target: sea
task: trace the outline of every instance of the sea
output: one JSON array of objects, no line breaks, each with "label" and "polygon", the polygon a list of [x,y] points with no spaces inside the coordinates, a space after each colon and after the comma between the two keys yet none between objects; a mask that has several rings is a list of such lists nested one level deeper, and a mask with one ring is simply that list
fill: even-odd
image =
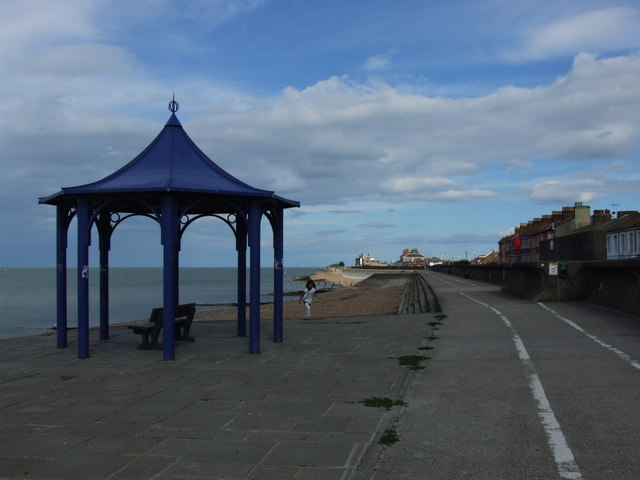
[{"label": "sea", "polygon": [[[51,332],[56,322],[56,269],[52,268],[0,268],[0,339]],[[162,268],[111,268],[109,270],[109,294],[110,324],[148,319],[151,309],[161,306],[163,301],[163,277]],[[237,268],[180,268],[180,303],[197,303],[197,312],[232,307],[228,305],[237,302]],[[297,300],[299,294],[304,288],[304,281],[294,279],[314,274],[318,267],[285,268],[284,283],[284,301]],[[77,309],[76,268],[68,268],[67,278],[68,328],[77,327]],[[99,326],[99,274],[97,268],[91,268],[89,274],[90,326]],[[261,268],[261,302],[273,302],[273,268]],[[249,295],[249,274],[247,270],[247,295]]]}]

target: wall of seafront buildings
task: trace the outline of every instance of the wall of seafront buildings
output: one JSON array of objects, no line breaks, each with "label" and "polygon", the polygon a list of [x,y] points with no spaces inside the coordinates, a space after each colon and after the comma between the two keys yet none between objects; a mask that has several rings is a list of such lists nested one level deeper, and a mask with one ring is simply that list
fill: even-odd
[{"label": "wall of seafront buildings", "polygon": [[591,216],[589,207],[577,201],[573,207],[565,207],[560,211],[534,219],[515,228],[514,233],[499,239],[499,263],[512,264],[543,261],[594,261],[626,259],[640,257],[640,214],[636,211],[619,211],[614,219],[610,210],[595,210]]}]

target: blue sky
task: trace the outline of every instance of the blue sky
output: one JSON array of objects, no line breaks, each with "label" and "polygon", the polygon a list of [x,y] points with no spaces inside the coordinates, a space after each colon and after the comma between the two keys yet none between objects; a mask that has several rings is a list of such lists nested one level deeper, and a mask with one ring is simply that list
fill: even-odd
[{"label": "blue sky", "polygon": [[[396,260],[404,248],[417,248],[426,255],[458,259],[489,252],[518,224],[581,200],[595,209],[638,210],[640,206],[640,6],[637,1],[587,0],[544,1],[496,0],[409,1],[153,0],[135,2],[115,0],[0,1],[0,64],[4,97],[0,105],[0,155],[3,174],[0,180],[0,266],[54,266],[55,208],[37,204],[37,199],[67,187],[96,181],[127,163],[149,144],[170,117],[166,106],[174,93],[181,106],[178,115],[189,136],[222,168],[249,184],[301,202],[302,208],[288,210],[285,220],[285,264],[289,266],[322,266],[342,260],[349,265],[359,253],[369,253],[384,260]],[[234,266],[233,238],[224,223],[207,220],[194,223],[184,238],[181,258],[183,266]],[[140,219],[123,223],[115,233],[111,259],[115,266],[160,266],[162,257],[157,224]],[[265,237],[263,258],[269,265],[270,243]],[[73,264],[76,253],[71,244],[68,257]]]}]

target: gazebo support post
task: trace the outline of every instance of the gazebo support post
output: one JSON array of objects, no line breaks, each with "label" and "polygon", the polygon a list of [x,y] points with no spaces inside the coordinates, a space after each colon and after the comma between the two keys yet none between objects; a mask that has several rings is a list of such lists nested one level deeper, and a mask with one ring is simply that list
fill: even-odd
[{"label": "gazebo support post", "polygon": [[273,234],[274,258],[274,300],[273,313],[274,317],[273,332],[273,342],[278,343],[283,342],[283,283],[284,277],[283,254],[283,209],[279,207],[275,207],[273,213],[273,220],[272,224]]},{"label": "gazebo support post", "polygon": [[175,334],[174,329],[175,321],[174,317],[176,301],[177,263],[177,211],[176,202],[171,194],[166,194],[163,198],[162,203],[161,228],[162,232],[163,256],[163,359],[166,361],[171,360],[175,360]]},{"label": "gazebo support post", "polygon": [[247,239],[247,230],[243,221],[236,221],[236,239],[237,261],[237,336],[242,337],[246,337],[246,302],[247,298],[246,291],[246,261]]},{"label": "gazebo support post", "polygon": [[104,213],[99,216],[98,221],[99,245],[100,267],[100,339],[105,340],[109,340],[109,257],[111,230],[110,227],[110,219],[109,215]]},{"label": "gazebo support post", "polygon": [[77,234],[78,238],[77,245],[78,250],[77,281],[78,305],[78,358],[89,358],[89,257],[90,235],[91,228],[89,217],[89,203],[87,197],[79,197],[77,200]]},{"label": "gazebo support post", "polygon": [[179,305],[180,301],[179,302],[180,294],[179,296],[180,290],[180,270],[179,257],[181,249],[179,236],[176,245],[176,250],[174,256],[174,263],[175,261],[174,268],[175,275],[174,288],[174,305]]},{"label": "gazebo support post", "polygon": [[56,323],[57,349],[67,348],[67,248],[67,238],[68,232],[66,218],[66,205],[63,203],[57,205],[57,217],[56,226],[57,230],[56,241],[56,279],[57,301],[57,321]]},{"label": "gazebo support post", "polygon": [[251,200],[250,204],[249,219],[249,231],[250,263],[250,336],[249,341],[250,345],[249,352],[253,354],[260,353],[260,224],[262,213],[262,202],[255,200]]}]

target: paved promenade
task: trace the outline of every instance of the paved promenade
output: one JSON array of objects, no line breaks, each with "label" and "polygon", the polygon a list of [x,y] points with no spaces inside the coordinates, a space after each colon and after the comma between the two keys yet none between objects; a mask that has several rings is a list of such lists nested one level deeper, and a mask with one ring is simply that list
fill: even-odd
[{"label": "paved promenade", "polygon": [[495,286],[431,272],[426,277],[437,293],[447,317],[441,326],[426,368],[415,377],[404,399],[408,405],[394,424],[401,442],[383,452],[375,468],[365,468],[366,458],[355,478],[448,480],[461,479],[512,480],[550,479],[629,480],[640,478],[640,319],[585,303],[559,303],[539,304],[501,294]]},{"label": "paved promenade", "polygon": [[[446,318],[425,314],[286,321],[284,344],[269,342],[270,325],[265,321],[261,355],[248,355],[247,339],[235,337],[233,322],[195,323],[193,330],[197,342],[177,345],[175,362],[162,362],[162,352],[135,350],[140,339],[125,328],[113,328],[110,341],[100,341],[92,331],[91,358],[79,361],[72,335],[69,350],[56,350],[54,335],[0,340],[0,478],[75,479],[544,479],[567,478],[636,480],[640,467],[640,319],[580,303],[542,305],[501,295],[496,287],[432,272],[426,277],[438,295]],[[425,356],[415,370],[399,363],[416,355]],[[378,443],[385,432],[391,446]],[[378,404],[390,401],[389,410]]]}]

